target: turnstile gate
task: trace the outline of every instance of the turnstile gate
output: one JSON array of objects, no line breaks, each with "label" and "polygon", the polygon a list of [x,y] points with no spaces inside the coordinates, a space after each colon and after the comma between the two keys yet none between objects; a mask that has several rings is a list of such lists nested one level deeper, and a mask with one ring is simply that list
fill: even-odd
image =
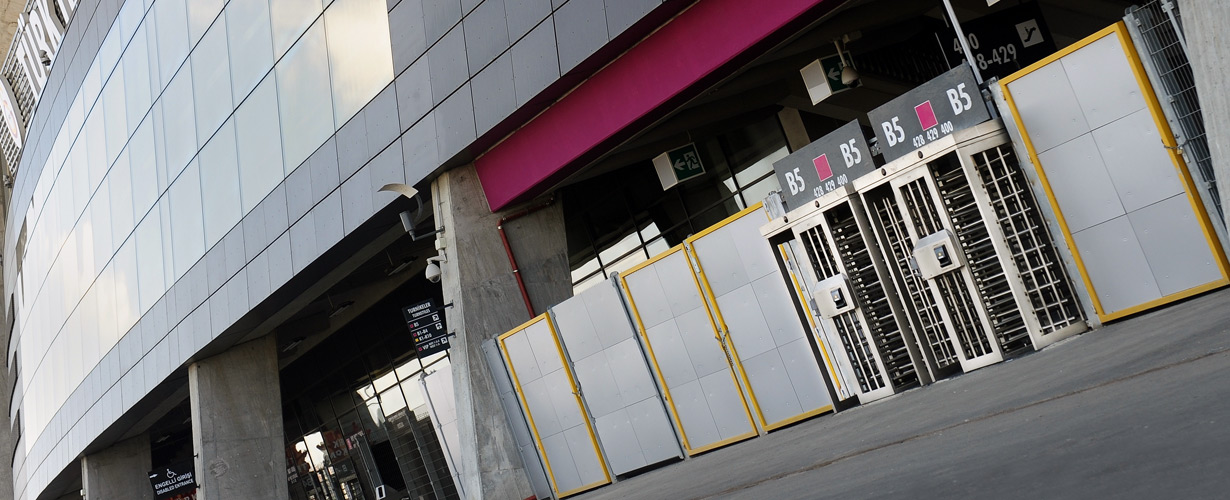
[{"label": "turnstile gate", "polygon": [[827,345],[842,380],[856,386],[861,401],[883,397],[916,384],[925,384],[959,370],[970,371],[1002,360],[1007,355],[1042,347],[1086,328],[1081,306],[1006,133],[998,122],[988,122],[947,136],[786,214],[762,229],[771,239],[789,227],[794,237],[790,244],[805,285],[800,298],[819,321],[818,337]]},{"label": "turnstile gate", "polygon": [[910,330],[882,256],[877,247],[858,197],[849,197],[853,190],[843,189],[826,195],[816,205],[820,208],[793,227],[796,245],[806,257],[806,262],[800,262],[809,297],[809,309],[824,325],[821,333],[832,332],[826,342],[841,354],[835,358],[843,379],[857,384],[861,401],[865,402],[883,397],[930,380],[930,374],[918,374],[918,366],[925,367],[913,342],[909,340]]},{"label": "turnstile gate", "polygon": [[989,122],[923,148],[913,162],[902,159],[887,165],[879,179],[856,180],[856,185],[865,201],[896,280],[906,290],[920,337],[935,370],[942,372],[955,364],[965,372],[1002,360],[1004,355],[1041,347],[1086,328],[1079,303],[1005,133],[997,122]]}]

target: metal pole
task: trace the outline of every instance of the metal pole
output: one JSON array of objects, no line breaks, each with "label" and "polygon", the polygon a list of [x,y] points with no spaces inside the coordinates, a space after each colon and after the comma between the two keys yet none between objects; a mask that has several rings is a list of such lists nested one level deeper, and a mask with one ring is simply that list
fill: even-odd
[{"label": "metal pole", "polygon": [[973,59],[973,56],[969,46],[967,38],[958,21],[952,6],[950,0],[941,0],[952,23],[953,28],[956,34],[967,62],[972,68],[976,81],[980,86],[984,83],[983,79],[978,68]]}]

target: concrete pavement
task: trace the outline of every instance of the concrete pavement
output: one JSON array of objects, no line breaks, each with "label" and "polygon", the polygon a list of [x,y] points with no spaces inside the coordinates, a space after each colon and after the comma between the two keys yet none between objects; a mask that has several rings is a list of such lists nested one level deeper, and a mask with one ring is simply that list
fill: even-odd
[{"label": "concrete pavement", "polygon": [[580,499],[807,498],[1227,498],[1230,493],[1230,376],[1230,290],[1222,290],[1093,331],[1035,353],[833,415],[822,416],[803,423],[630,478],[576,497]]}]

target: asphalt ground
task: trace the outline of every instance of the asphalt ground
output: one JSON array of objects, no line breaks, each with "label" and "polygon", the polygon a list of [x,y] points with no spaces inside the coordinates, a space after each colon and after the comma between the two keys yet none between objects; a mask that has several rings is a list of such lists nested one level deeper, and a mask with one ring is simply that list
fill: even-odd
[{"label": "asphalt ground", "polygon": [[835,414],[827,415],[689,459],[670,464],[573,497],[585,500],[644,498],[657,499],[965,498],[1026,499],[1073,498],[1230,498],[1230,313],[1230,290],[1221,290],[1105,326],[1030,354]]}]

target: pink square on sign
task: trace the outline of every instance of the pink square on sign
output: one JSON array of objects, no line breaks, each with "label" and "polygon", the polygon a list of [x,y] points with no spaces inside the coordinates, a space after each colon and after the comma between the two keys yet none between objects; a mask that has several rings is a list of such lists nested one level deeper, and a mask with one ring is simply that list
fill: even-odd
[{"label": "pink square on sign", "polygon": [[916,114],[919,120],[921,127],[925,130],[929,129],[938,125],[938,121],[934,112],[930,101],[928,100],[920,104],[915,107]]},{"label": "pink square on sign", "polygon": [[813,163],[819,176],[819,180],[823,181],[832,177],[833,173],[829,164],[826,153],[814,158]]}]

